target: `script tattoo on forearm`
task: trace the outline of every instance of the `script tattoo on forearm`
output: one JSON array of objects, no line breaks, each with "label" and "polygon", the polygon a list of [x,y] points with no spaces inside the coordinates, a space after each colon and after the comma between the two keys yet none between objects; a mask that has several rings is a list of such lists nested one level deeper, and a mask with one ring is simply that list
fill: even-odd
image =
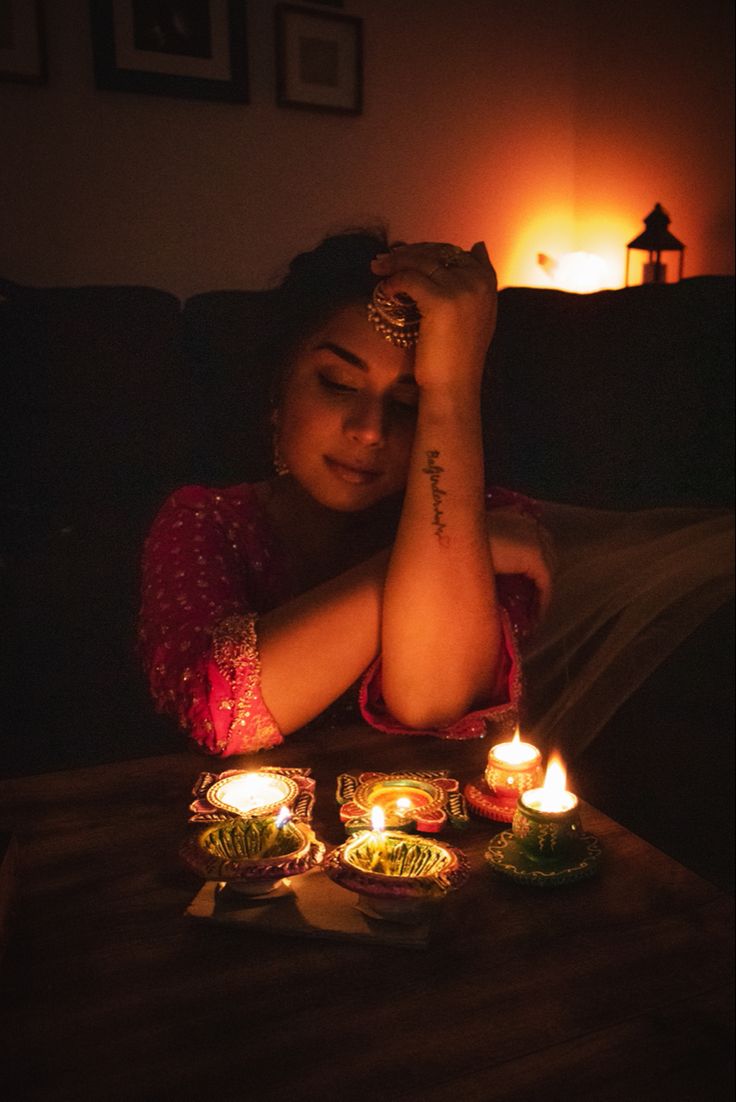
[{"label": "script tattoo on forearm", "polygon": [[446,544],[447,538],[443,533],[447,527],[442,518],[444,514],[442,507],[442,500],[447,491],[441,488],[439,484],[440,476],[445,469],[436,462],[440,454],[438,450],[428,450],[426,454],[427,464],[421,471],[429,476],[433,509],[433,525],[435,534],[441,544]]}]

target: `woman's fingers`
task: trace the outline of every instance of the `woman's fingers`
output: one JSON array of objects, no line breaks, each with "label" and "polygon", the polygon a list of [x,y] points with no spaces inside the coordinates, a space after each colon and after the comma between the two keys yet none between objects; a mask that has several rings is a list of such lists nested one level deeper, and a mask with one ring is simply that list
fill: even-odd
[{"label": "woman's fingers", "polygon": [[418,243],[410,245],[400,245],[392,248],[390,252],[378,255],[372,262],[372,270],[379,275],[388,275],[399,272],[416,271],[429,278],[451,275],[479,274],[484,269],[492,269],[483,245],[483,254],[476,255],[473,250],[465,251],[454,245],[438,243]]}]

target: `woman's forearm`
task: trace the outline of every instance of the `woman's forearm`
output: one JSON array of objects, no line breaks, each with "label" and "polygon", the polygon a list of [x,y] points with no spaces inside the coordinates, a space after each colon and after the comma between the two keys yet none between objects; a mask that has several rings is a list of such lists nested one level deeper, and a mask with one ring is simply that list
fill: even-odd
[{"label": "woman's forearm", "polygon": [[457,720],[475,704],[488,700],[498,685],[502,651],[502,629],[496,600],[493,564],[488,542],[485,508],[479,388],[470,381],[465,388],[426,389],[421,395],[413,452],[401,520],[386,579],[382,616],[383,690],[388,707],[397,718],[411,726],[445,726]]},{"label": "woman's forearm", "polygon": [[314,588],[259,618],[258,633],[261,667],[261,686],[263,698],[283,733],[289,733],[313,719],[348,688],[370,664],[379,651],[382,598],[388,553],[384,551],[333,579]]}]

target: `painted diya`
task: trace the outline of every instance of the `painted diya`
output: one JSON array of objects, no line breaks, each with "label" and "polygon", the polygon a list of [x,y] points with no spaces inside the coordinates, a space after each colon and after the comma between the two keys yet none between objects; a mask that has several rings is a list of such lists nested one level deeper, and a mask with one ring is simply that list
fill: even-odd
[{"label": "painted diya", "polygon": [[359,908],[371,917],[403,923],[421,922],[432,916],[449,893],[462,886],[469,876],[469,862],[462,852],[444,843],[419,836],[411,836],[402,831],[382,830],[369,830],[357,833],[329,854],[324,865],[325,872],[336,883],[357,894]]},{"label": "painted diya", "polygon": [[336,798],[340,808],[340,817],[349,835],[370,828],[372,810],[377,807],[383,812],[386,827],[391,830],[426,833],[437,833],[448,823],[454,827],[465,827],[468,822],[467,809],[457,781],[449,777],[446,771],[419,771],[403,773],[364,772],[358,775],[342,774],[337,778]]},{"label": "painted diya", "polygon": [[189,868],[206,880],[224,881],[231,890],[250,896],[262,896],[288,889],[288,879],[306,872],[323,862],[325,848],[307,824],[293,819],[285,812],[277,816],[240,818],[231,818],[211,824],[189,835],[180,849],[180,855]]},{"label": "painted diya", "polygon": [[493,870],[527,885],[545,888],[569,883],[595,875],[599,865],[602,850],[596,837],[583,832],[578,797],[566,789],[566,771],[559,758],[555,756],[550,759],[542,787],[525,791],[520,795],[513,817],[511,831],[503,831],[491,839],[484,857]]},{"label": "painted diya", "polygon": [[221,821],[233,818],[267,817],[276,815],[282,807],[288,808],[291,818],[309,822],[312,818],[315,784],[309,769],[264,767],[256,770],[230,770],[217,774],[206,772],[200,774],[193,789],[194,800],[190,807],[190,822],[206,822]]}]

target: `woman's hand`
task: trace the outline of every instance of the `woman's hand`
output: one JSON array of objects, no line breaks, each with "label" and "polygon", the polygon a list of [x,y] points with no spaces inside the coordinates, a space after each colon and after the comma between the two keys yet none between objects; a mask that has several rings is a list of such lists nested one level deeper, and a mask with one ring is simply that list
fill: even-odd
[{"label": "woman's hand", "polygon": [[512,507],[499,507],[491,510],[487,515],[489,541],[495,574],[519,574],[527,576],[535,585],[539,594],[540,612],[544,616],[551,597],[554,562],[551,541],[547,532],[536,520],[520,513]]},{"label": "woman's hand", "polygon": [[452,245],[433,243],[401,245],[373,259],[372,272],[382,277],[381,288],[389,297],[408,296],[416,302],[422,317],[415,361],[415,378],[420,389],[458,389],[466,381],[474,389],[480,385],[487,351],[495,329],[497,305],[497,288],[496,275],[483,243],[479,242],[466,252]]}]

